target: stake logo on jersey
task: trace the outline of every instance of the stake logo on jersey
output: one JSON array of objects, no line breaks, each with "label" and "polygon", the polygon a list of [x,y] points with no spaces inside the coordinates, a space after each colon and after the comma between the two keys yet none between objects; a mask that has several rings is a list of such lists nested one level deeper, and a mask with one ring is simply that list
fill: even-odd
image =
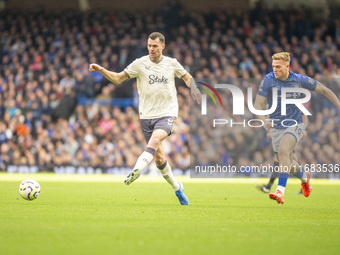
[{"label": "stake logo on jersey", "polygon": [[161,84],[161,83],[165,84],[169,84],[169,79],[164,76],[158,77],[160,76],[154,75],[149,75],[149,84],[153,84],[156,83]]}]

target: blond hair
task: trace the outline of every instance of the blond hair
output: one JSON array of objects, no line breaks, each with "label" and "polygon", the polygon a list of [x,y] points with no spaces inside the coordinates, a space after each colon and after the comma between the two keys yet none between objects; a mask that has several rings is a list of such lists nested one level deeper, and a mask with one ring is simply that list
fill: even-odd
[{"label": "blond hair", "polygon": [[272,56],[272,60],[282,60],[282,61],[290,63],[290,53],[288,52],[279,52],[281,53],[277,53],[273,55]]}]

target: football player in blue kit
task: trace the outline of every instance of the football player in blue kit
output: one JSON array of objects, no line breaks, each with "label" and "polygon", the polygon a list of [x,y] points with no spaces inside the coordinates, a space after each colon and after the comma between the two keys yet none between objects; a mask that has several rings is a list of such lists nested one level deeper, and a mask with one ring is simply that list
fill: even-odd
[{"label": "football player in blue kit", "polygon": [[[303,136],[305,130],[305,126],[302,120],[302,112],[301,108],[302,104],[294,103],[292,99],[302,99],[301,90],[295,90],[298,92],[292,92],[293,90],[288,88],[301,88],[313,91],[324,96],[340,109],[340,102],[336,95],[329,89],[319,82],[309,77],[294,73],[289,70],[290,56],[289,52],[282,52],[272,55],[272,64],[273,72],[266,75],[261,84],[257,95],[255,101],[254,107],[259,110],[264,110],[268,103],[270,110],[276,99],[277,107],[270,115],[269,121],[264,115],[257,115],[264,123],[263,127],[271,134],[273,149],[275,153],[275,158],[279,163],[278,185],[276,191],[268,194],[270,198],[277,201],[278,204],[284,204],[284,193],[289,173],[293,175],[301,180],[302,192],[306,198],[310,195],[311,189],[309,184],[310,178],[310,173],[305,172],[293,158],[293,150],[295,146]],[[281,103],[286,104],[286,114],[281,107]],[[284,102],[280,96],[291,100]],[[275,87],[277,90],[277,96],[274,91]],[[286,93],[285,96],[282,92]]]}]

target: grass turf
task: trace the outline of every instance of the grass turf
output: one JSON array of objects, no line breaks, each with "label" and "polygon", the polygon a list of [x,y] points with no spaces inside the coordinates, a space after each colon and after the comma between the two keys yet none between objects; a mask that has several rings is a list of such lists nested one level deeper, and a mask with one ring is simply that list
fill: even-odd
[{"label": "grass turf", "polygon": [[[152,179],[143,176],[130,186],[125,186],[120,178],[102,175],[78,176],[62,176],[47,174],[25,175],[16,175],[0,174],[0,254],[136,254],[290,254],[339,254],[340,246],[338,239],[340,234],[340,183],[326,180],[312,180],[313,190],[309,199],[295,193],[300,189],[298,180],[289,180],[284,205],[278,205],[266,195],[255,189],[255,184],[265,182],[266,180],[239,179],[213,180],[182,179],[186,193],[190,201],[190,206],[180,206],[171,188],[159,177]],[[24,201],[17,192],[21,181],[29,178],[37,180],[41,186],[41,193],[36,201]]]}]

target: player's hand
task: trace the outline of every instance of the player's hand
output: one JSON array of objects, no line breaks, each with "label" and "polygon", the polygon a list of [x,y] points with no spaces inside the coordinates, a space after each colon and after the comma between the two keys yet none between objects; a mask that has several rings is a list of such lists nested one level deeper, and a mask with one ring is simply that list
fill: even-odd
[{"label": "player's hand", "polygon": [[192,86],[190,89],[192,98],[195,99],[193,100],[199,104],[201,103],[201,94],[199,90],[196,86]]},{"label": "player's hand", "polygon": [[266,120],[263,127],[264,127],[267,132],[269,132],[271,128],[274,128],[272,127],[276,126],[278,125],[272,122],[274,121],[270,121]]},{"label": "player's hand", "polygon": [[99,65],[94,63],[92,63],[91,65],[90,63],[89,70],[90,72],[95,71],[99,71],[103,69],[104,68]]}]

